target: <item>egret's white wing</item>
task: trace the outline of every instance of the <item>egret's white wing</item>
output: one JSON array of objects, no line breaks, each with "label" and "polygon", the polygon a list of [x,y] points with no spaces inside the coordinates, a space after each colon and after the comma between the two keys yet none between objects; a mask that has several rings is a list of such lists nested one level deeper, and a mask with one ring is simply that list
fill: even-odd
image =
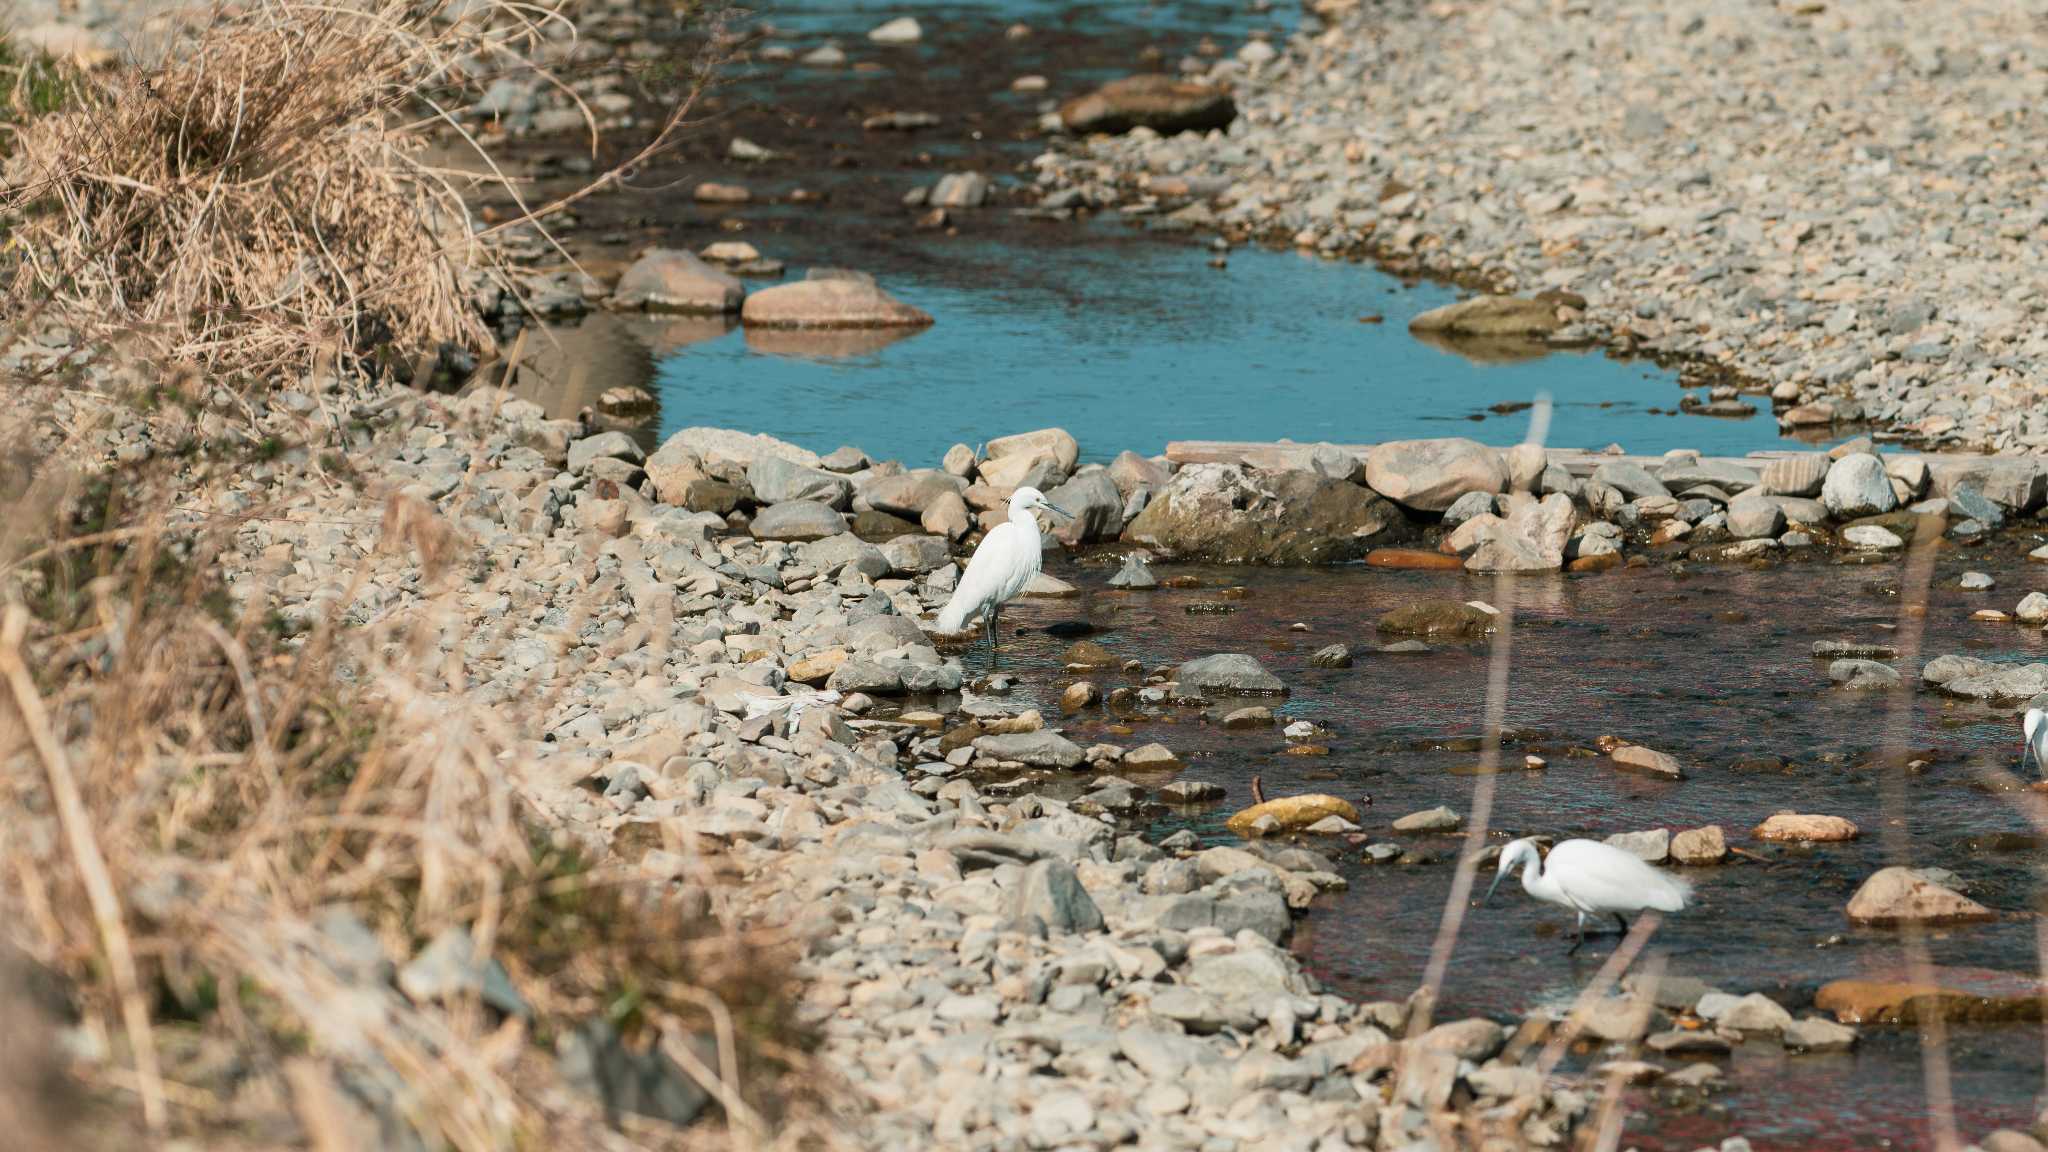
[{"label": "egret's white wing", "polygon": [[1544,865],[1544,874],[1553,880],[1576,908],[1589,913],[1634,912],[1648,908],[1672,913],[1684,908],[1690,896],[1690,886],[1680,879],[1659,870],[1630,853],[1602,842],[1574,839],[1554,847]]},{"label": "egret's white wing", "polygon": [[[1013,596],[1030,578],[1029,573],[1011,587],[1015,574],[1013,569],[1021,562],[1027,549],[1023,531],[1014,523],[1004,522],[988,532],[973,554],[952,596],[937,617],[936,626],[942,632],[959,632],[990,603],[999,603]],[[1038,557],[1030,556],[1034,574]]]}]

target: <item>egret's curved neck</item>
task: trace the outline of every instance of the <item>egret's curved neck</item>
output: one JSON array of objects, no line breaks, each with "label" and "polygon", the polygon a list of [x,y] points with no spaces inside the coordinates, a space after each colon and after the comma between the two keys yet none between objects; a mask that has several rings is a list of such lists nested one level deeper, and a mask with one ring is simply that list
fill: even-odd
[{"label": "egret's curved neck", "polygon": [[1533,854],[1525,860],[1521,873],[1521,881],[1525,890],[1533,896],[1540,897],[1548,893],[1552,886],[1548,878],[1541,873],[1541,859]]},{"label": "egret's curved neck", "polygon": [[1023,505],[1012,505],[1009,514],[1009,521],[1027,533],[1030,538],[1035,539],[1041,537],[1041,529],[1035,513],[1028,507]]}]

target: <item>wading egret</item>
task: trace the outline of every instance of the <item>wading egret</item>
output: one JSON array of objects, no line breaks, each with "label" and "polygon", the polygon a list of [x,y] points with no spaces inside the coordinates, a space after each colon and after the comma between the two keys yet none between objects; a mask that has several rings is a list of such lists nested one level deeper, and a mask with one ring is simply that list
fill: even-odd
[{"label": "wading egret", "polygon": [[1520,866],[1523,887],[1534,898],[1572,910],[1577,914],[1577,940],[1570,951],[1575,952],[1584,942],[1587,916],[1613,915],[1625,935],[1629,926],[1623,914],[1636,914],[1648,909],[1674,913],[1686,907],[1692,891],[1686,882],[1656,869],[1633,854],[1604,843],[1582,839],[1567,840],[1556,845],[1543,861],[1533,840],[1521,839],[1509,843],[1500,856],[1496,878],[1486,894],[1487,901],[1511,871]]},{"label": "wading egret", "polygon": [[1048,502],[1039,490],[1029,486],[1017,488],[1009,503],[1008,520],[989,531],[975,550],[953,594],[936,619],[937,629],[948,633],[959,632],[979,613],[989,642],[992,665],[996,655],[997,620],[1001,606],[1021,593],[1041,569],[1042,535],[1035,513],[1039,508],[1071,520],[1072,516]]},{"label": "wading egret", "polygon": [[2031,708],[2024,713],[2023,724],[2024,748],[2021,768],[2025,768],[2029,755],[2038,767],[2048,772],[2048,711],[2040,708]]}]

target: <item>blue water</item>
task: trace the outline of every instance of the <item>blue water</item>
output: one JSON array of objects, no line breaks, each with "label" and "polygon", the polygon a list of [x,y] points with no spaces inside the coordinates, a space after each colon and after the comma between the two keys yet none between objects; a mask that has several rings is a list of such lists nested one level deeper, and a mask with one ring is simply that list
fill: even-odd
[{"label": "blue water", "polygon": [[[1649,414],[1649,408],[1675,408],[1682,393],[1674,373],[1650,364],[1569,351],[1518,363],[1479,363],[1414,339],[1405,329],[1412,316],[1459,298],[1457,289],[1431,284],[1410,287],[1366,265],[1253,249],[1233,252],[1226,270],[1210,269],[1206,250],[1180,243],[1067,244],[1021,251],[999,245],[938,238],[882,284],[938,318],[934,326],[878,348],[845,349],[843,336],[794,349],[734,330],[669,352],[657,364],[662,433],[697,423],[764,431],[822,452],[849,443],[880,459],[933,463],[954,442],[974,444],[1008,433],[1057,424],[1075,433],[1087,458],[1104,459],[1124,449],[1155,454],[1176,438],[1353,442],[1454,435],[1510,445],[1525,435],[1527,416],[1487,411],[1548,392],[1557,404],[1549,443],[1656,453],[1679,446],[1728,455],[1787,445],[1763,400],[1749,419]],[[755,236],[765,253],[780,256],[769,237]]]}]

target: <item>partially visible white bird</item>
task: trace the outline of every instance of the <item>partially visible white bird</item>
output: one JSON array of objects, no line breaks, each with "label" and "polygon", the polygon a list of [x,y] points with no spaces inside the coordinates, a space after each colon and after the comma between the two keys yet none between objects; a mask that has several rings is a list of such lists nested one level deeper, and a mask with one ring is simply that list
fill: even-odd
[{"label": "partially visible white bird", "polygon": [[1584,942],[1587,916],[1613,915],[1625,935],[1629,926],[1622,913],[1635,914],[1648,909],[1674,913],[1686,908],[1693,891],[1688,883],[1655,868],[1629,852],[1604,843],[1582,839],[1565,840],[1551,849],[1547,861],[1541,858],[1534,840],[1520,839],[1509,843],[1501,853],[1496,877],[1486,896],[1489,901],[1503,879],[1519,866],[1523,887],[1534,898],[1572,910],[1577,914],[1577,941],[1570,951],[1575,952]]},{"label": "partially visible white bird", "polygon": [[997,619],[1001,606],[1017,596],[1041,570],[1042,534],[1035,513],[1038,508],[1071,519],[1071,515],[1049,503],[1038,489],[1027,486],[1016,489],[1009,503],[1008,520],[989,531],[974,552],[949,601],[937,616],[936,627],[946,633],[963,631],[972,617],[979,613],[988,638],[992,662],[996,651]]},{"label": "partially visible white bird", "polygon": [[2024,713],[2023,722],[2024,749],[2021,768],[2025,768],[2029,754],[2037,766],[2048,772],[2048,711],[2041,708],[2031,708]]}]

